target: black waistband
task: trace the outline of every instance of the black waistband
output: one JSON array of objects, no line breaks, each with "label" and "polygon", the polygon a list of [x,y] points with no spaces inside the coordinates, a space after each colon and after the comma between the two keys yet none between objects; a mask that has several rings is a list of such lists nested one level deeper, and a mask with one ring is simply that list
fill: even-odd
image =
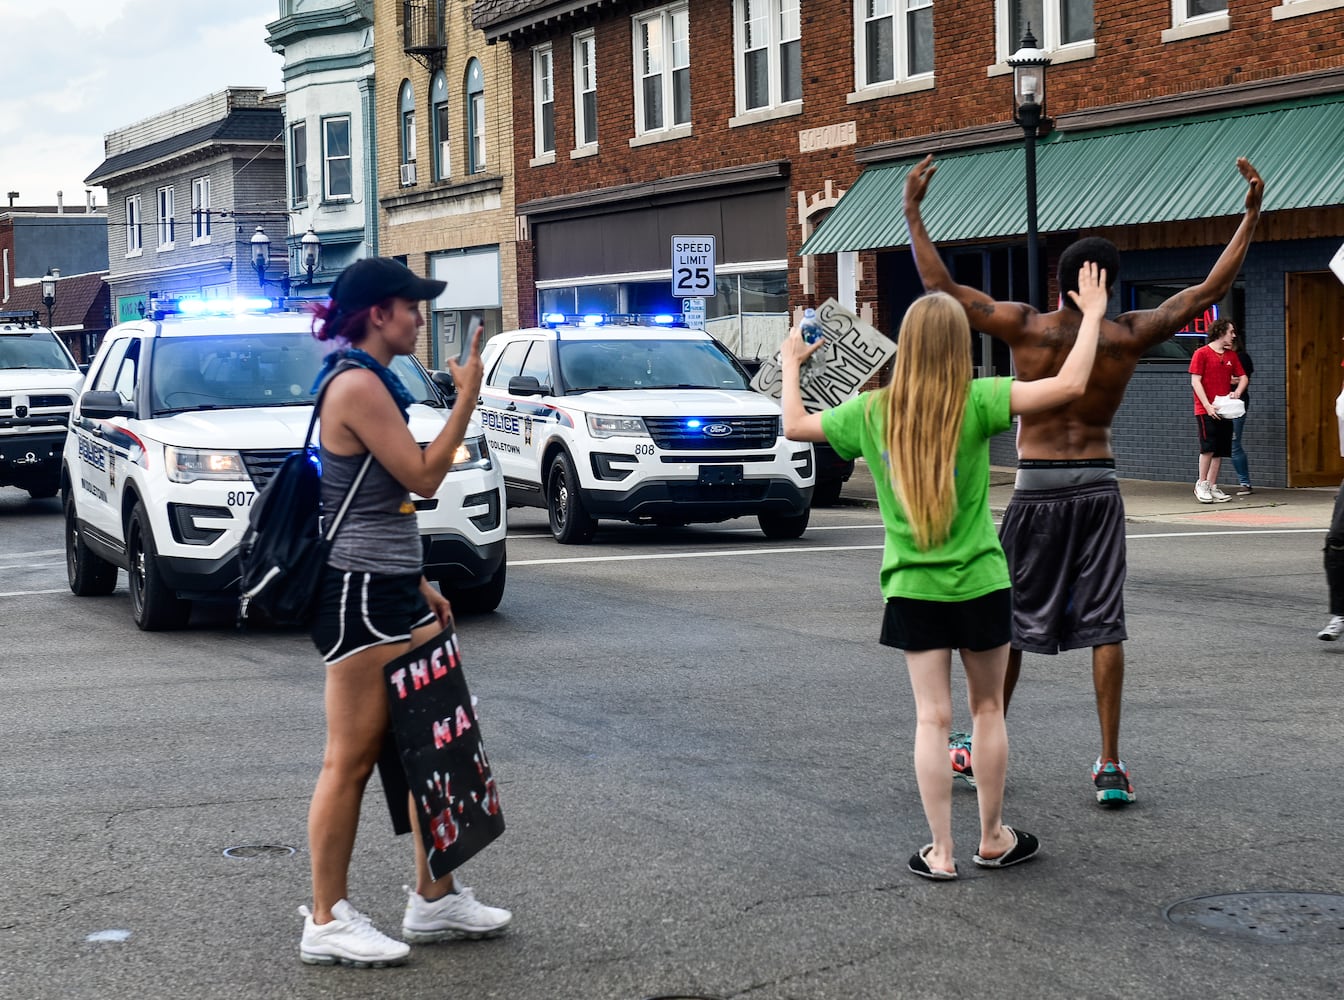
[{"label": "black waistband", "polygon": [[1094,458],[1092,459],[1019,459],[1018,468],[1042,469],[1047,468],[1097,468],[1114,469],[1116,464],[1114,459]]}]

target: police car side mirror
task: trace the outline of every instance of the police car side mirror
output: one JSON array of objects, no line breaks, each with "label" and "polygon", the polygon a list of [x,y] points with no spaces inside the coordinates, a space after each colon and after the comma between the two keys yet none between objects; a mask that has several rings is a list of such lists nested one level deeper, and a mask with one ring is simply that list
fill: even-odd
[{"label": "police car side mirror", "polygon": [[116,391],[89,391],[81,398],[79,410],[81,416],[93,419],[106,419],[119,416],[135,416],[135,410],[133,404],[122,399]]},{"label": "police car side mirror", "polygon": [[444,397],[445,401],[451,403],[456,399],[457,391],[450,373],[446,371],[435,370],[430,373],[431,380]]},{"label": "police car side mirror", "polygon": [[508,392],[513,395],[521,395],[525,396],[536,395],[544,395],[548,390],[540,384],[536,377],[519,375],[510,378],[508,385]]}]

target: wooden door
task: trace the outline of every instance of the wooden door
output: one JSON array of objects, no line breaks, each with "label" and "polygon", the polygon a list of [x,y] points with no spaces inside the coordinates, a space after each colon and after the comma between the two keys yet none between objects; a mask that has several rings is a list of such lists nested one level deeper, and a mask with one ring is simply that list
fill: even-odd
[{"label": "wooden door", "polygon": [[1344,379],[1344,286],[1330,271],[1286,274],[1286,384],[1287,475],[1289,487],[1336,486],[1344,479],[1344,459],[1340,453],[1340,438],[1334,405]]}]

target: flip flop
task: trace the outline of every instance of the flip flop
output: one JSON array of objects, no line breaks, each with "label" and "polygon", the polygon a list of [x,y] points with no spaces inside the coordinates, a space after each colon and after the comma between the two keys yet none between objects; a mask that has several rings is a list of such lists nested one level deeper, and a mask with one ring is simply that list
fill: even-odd
[{"label": "flip flop", "polygon": [[932,849],[934,845],[930,843],[911,856],[908,863],[908,869],[913,873],[927,879],[941,881],[954,880],[958,878],[958,874],[955,868],[955,863],[952,871],[931,868],[925,857]]},{"label": "flip flop", "polygon": [[1002,855],[992,858],[985,858],[978,854],[974,855],[973,860],[976,865],[987,868],[1003,868],[1026,861],[1037,855],[1041,847],[1039,840],[1030,833],[1005,826],[1004,828],[1013,836],[1014,840],[1012,847]]}]

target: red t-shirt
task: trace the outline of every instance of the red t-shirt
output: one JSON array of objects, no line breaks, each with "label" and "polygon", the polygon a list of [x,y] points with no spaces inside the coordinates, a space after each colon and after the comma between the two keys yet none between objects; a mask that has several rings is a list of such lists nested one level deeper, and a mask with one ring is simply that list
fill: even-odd
[{"label": "red t-shirt", "polygon": [[[1199,348],[1192,357],[1188,370],[1191,374],[1200,376],[1207,397],[1211,403],[1218,395],[1227,395],[1231,390],[1232,382],[1245,374],[1236,351],[1231,349],[1225,350],[1220,354],[1208,345]],[[1195,393],[1194,400],[1194,413],[1199,416],[1207,413]]]}]

